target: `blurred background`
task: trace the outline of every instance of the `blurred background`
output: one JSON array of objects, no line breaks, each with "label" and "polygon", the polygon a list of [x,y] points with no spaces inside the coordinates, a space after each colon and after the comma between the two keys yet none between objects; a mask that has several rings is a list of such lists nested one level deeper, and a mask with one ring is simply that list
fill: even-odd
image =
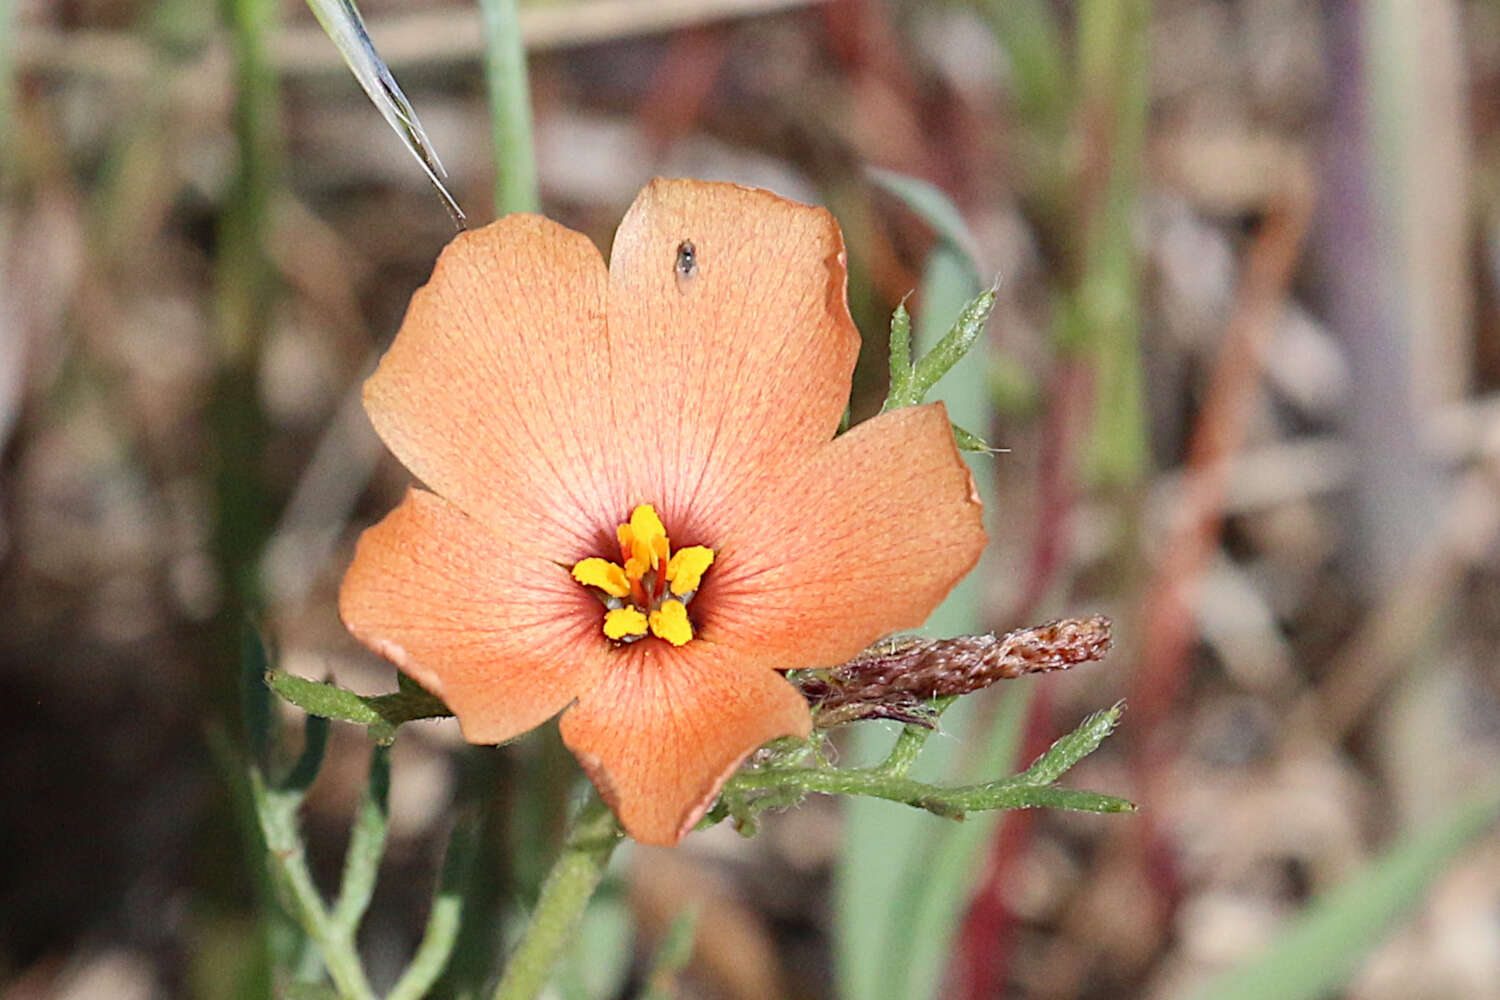
[{"label": "blurred background", "polygon": [[[1116,648],[1105,662],[995,691],[935,741],[958,776],[983,756],[989,778],[1021,764],[1090,712],[1126,698],[1123,728],[1067,782],[1135,799],[1136,816],[1017,814],[959,824],[886,812],[819,799],[768,821],[753,841],[720,827],[673,851],[624,851],[558,983],[558,997],[635,997],[664,930],[684,907],[697,906],[696,947],[676,986],[682,998],[1351,996],[1363,1000],[1500,998],[1500,845],[1491,828],[1500,736],[1500,5],[1488,0],[953,0],[556,0],[523,4],[542,208],[605,247],[626,205],[653,174],[732,179],[832,208],[850,244],[852,308],[867,341],[855,388],[857,415],[880,405],[888,316],[908,292],[919,328],[942,329],[980,283],[1000,291],[986,345],[938,388],[1001,453],[974,459],[990,497],[992,547],[978,575],[930,627],[935,633],[1017,628],[1071,613],[1113,616]],[[394,672],[346,637],[333,601],[356,534],[396,503],[408,476],[372,436],[356,393],[454,225],[304,6],[292,0],[0,0],[0,704],[0,997],[252,997],[268,990],[267,897],[246,807],[237,722],[241,624],[257,620],[287,670],[374,694],[394,688]],[[501,751],[466,748],[451,721],[408,725],[394,747],[390,849],[361,939],[373,980],[387,985],[416,946],[456,804],[479,795],[490,812],[470,917],[442,995],[473,995],[549,862],[575,767],[546,732]],[[496,175],[477,7],[365,0],[370,32],[418,110],[473,224],[492,218]],[[370,753],[362,731],[339,725],[304,817],[315,870],[332,885]]]}]

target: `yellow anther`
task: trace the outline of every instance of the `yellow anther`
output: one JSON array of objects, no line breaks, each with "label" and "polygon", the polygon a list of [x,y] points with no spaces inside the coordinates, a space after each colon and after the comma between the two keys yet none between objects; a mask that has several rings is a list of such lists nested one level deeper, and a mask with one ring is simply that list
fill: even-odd
[{"label": "yellow anther", "polygon": [[630,594],[630,588],[626,571],[618,565],[599,557],[591,557],[578,562],[572,569],[572,576],[578,582],[586,586],[598,588],[613,597],[622,598]]},{"label": "yellow anther", "polygon": [[679,597],[696,591],[700,585],[703,574],[714,561],[714,551],[704,546],[691,546],[679,550],[671,556],[666,572],[666,576],[673,594]]},{"label": "yellow anther", "polygon": [[618,642],[651,634],[678,647],[695,637],[686,607],[715,558],[715,551],[705,546],[690,546],[673,554],[666,531],[652,504],[636,505],[628,521],[616,527],[621,553],[620,564],[598,557],[585,558],[573,567],[572,576],[581,584],[601,591],[610,598],[605,605],[616,605],[605,613],[603,628],[607,637]]},{"label": "yellow anther", "polygon": [[[668,547],[668,541],[665,529],[652,505],[644,504],[636,507],[633,511],[628,525],[631,533],[631,557],[646,560],[653,569],[657,568],[659,561],[666,558]],[[621,534],[622,548],[625,542],[623,530]]]},{"label": "yellow anther", "polygon": [[620,640],[628,637],[644,635],[648,629],[648,620],[645,614],[633,607],[611,609],[605,616],[603,627],[605,635],[612,640]]},{"label": "yellow anther", "polygon": [[627,579],[633,581],[639,581],[651,567],[649,559],[638,556],[632,556],[626,560],[623,572]]},{"label": "yellow anther", "polygon": [[[662,604],[660,608],[651,612],[649,622],[651,632],[675,646],[682,646],[693,638],[692,626],[689,621],[685,605],[681,601],[669,600]],[[608,631],[608,621],[605,629]]]}]

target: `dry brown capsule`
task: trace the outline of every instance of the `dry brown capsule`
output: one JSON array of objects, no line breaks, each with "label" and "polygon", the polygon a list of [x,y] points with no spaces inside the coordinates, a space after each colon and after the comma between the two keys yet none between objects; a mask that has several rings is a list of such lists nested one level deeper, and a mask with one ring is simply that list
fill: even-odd
[{"label": "dry brown capsule", "polygon": [[788,676],[815,709],[814,722],[821,729],[863,719],[880,718],[931,726],[924,703],[933,698],[971,693],[1003,679],[1063,669],[1102,658],[1110,649],[1110,620],[1102,615],[1080,619],[1064,619],[999,635],[989,634],[941,639],[902,637],[884,640],[836,668],[795,671]]}]

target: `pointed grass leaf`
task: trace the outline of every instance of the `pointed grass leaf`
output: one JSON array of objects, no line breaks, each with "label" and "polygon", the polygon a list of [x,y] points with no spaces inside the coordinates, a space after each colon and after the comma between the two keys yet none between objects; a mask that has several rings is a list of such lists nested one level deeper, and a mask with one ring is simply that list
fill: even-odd
[{"label": "pointed grass leaf", "polygon": [[866,171],[867,176],[879,187],[894,195],[932,227],[940,239],[959,252],[973,284],[977,286],[983,283],[977,263],[977,242],[957,208],[944,192],[929,182],[909,175],[870,166]]},{"label": "pointed grass leaf", "polygon": [[465,215],[444,183],[447,174],[413,108],[370,38],[361,15],[353,0],[307,0],[308,5],[372,103],[420,165],[438,194],[456,227],[465,228]]},{"label": "pointed grass leaf", "polygon": [[1418,899],[1456,855],[1480,836],[1493,829],[1500,814],[1500,786],[1492,784],[1437,821],[1413,833],[1362,872],[1313,903],[1272,945],[1240,967],[1223,974],[1194,996],[1200,1000],[1312,1000],[1332,994],[1344,982],[1359,959],[1379,943],[1385,931]]}]

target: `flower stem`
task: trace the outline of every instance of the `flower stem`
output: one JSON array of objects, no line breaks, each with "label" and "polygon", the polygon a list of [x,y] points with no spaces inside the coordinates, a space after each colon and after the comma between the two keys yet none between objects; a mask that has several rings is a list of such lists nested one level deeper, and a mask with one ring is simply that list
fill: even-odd
[{"label": "flower stem", "polygon": [[536,907],[519,944],[511,956],[492,1000],[534,1000],[546,987],[555,964],[583,916],[587,904],[600,881],[612,852],[623,835],[616,818],[592,790],[589,799],[575,818],[561,854],[544,881]]},{"label": "flower stem", "polygon": [[533,146],[531,113],[525,44],[521,34],[516,0],[480,0],[486,42],[485,61],[495,154],[495,211],[497,216],[517,212],[536,212],[539,206],[537,171]]},{"label": "flower stem", "polygon": [[338,924],[328,912],[309,871],[302,842],[297,832],[297,813],[302,800],[303,787],[277,788],[269,786],[258,769],[251,768],[251,787],[265,845],[293,915],[314,942],[338,994],[344,1000],[374,1000],[375,995],[370,986],[355,946],[353,928]]}]

